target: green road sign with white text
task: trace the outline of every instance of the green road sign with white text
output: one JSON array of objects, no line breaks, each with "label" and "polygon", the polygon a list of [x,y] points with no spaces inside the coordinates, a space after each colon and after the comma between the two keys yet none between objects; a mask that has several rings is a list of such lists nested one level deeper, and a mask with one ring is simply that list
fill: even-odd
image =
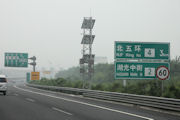
[{"label": "green road sign with white text", "polygon": [[5,67],[28,67],[28,54],[26,53],[5,53]]},{"label": "green road sign with white text", "polygon": [[170,71],[169,68],[169,63],[154,63],[138,62],[125,62],[115,61],[115,79],[162,79],[160,80],[170,79],[169,72]]},{"label": "green road sign with white text", "polygon": [[170,44],[168,43],[164,43],[148,42],[129,42],[115,41],[115,59],[140,59],[163,60],[169,60],[170,58]]},{"label": "green road sign with white text", "polygon": [[27,72],[29,73],[26,73],[26,81],[27,83],[31,80],[30,76],[31,78],[31,73]]}]

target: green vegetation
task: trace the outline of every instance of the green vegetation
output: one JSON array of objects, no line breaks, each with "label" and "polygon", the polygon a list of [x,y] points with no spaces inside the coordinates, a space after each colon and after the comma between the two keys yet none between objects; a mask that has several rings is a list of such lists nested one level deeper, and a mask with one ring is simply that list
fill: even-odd
[{"label": "green vegetation", "polygon": [[[95,65],[95,73],[93,78],[92,89],[94,90],[98,90],[116,92],[127,93],[143,95],[156,96],[160,96],[174,98],[179,98],[180,100],[180,62],[174,60],[172,61],[171,62],[171,71],[170,76],[171,74],[171,80],[159,81],[161,80],[127,80],[127,85],[125,88],[123,85],[123,81],[121,80],[114,80],[114,65],[112,64],[101,64]],[[61,71],[59,71],[56,75],[56,79],[52,79],[50,80],[43,78],[42,80],[38,81],[31,81],[31,83],[45,85],[57,86],[66,87],[82,88],[82,78],[80,75],[79,71],[79,67],[74,67],[67,70]],[[162,81],[163,83],[163,93],[162,90]]]},{"label": "green vegetation", "polygon": [[82,86],[82,82],[80,81],[70,81],[63,78],[51,79],[50,80],[45,78],[43,78],[40,80],[34,81],[36,80],[30,81],[30,83],[42,85],[55,86],[66,87],[81,88]]}]

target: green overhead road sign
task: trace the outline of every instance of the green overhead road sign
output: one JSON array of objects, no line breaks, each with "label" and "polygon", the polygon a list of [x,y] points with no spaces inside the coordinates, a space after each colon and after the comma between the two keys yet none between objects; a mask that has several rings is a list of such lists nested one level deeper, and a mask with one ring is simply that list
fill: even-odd
[{"label": "green overhead road sign", "polygon": [[144,59],[165,60],[169,60],[170,58],[170,43],[165,43],[149,42],[127,42],[115,41],[115,59]]},{"label": "green overhead road sign", "polygon": [[158,79],[163,80],[170,79],[169,72],[169,63],[154,63],[138,62],[125,62],[115,61],[115,79]]},{"label": "green overhead road sign", "polygon": [[28,67],[28,54],[26,53],[5,53],[5,67]]}]

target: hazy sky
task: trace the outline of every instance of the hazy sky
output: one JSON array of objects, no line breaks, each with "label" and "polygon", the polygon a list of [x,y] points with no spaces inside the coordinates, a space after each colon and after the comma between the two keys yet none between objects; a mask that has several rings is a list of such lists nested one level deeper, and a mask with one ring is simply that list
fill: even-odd
[{"label": "hazy sky", "polygon": [[48,68],[51,66],[57,68],[67,68],[73,66],[77,66],[79,63],[79,59],[82,55],[81,54],[82,45],[80,44],[82,37],[81,25],[84,17],[90,16],[90,9],[92,17],[96,19],[96,22],[94,28],[94,33],[96,36],[93,46],[93,52],[98,56],[107,56],[109,62],[113,62],[114,56],[114,41],[129,41],[152,42],[170,42],[171,46],[171,58],[173,58],[180,55],[180,0],[0,0],[0,67],[2,68],[4,64],[4,52],[22,52],[29,53],[29,57],[34,55],[37,57],[38,67],[41,68],[43,67]]}]

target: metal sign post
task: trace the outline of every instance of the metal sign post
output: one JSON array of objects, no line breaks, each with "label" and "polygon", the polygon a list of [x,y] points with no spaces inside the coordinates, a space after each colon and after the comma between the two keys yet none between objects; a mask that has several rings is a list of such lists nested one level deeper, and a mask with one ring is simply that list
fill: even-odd
[{"label": "metal sign post", "polygon": [[33,72],[37,71],[35,70],[36,64],[36,57],[34,56],[29,58],[30,59],[34,62],[28,63],[33,66]]},{"label": "metal sign post", "polygon": [[165,81],[161,81],[161,96],[163,96],[164,86],[163,82]]},{"label": "metal sign post", "polygon": [[127,83],[126,82],[128,81],[124,80],[123,81],[123,87],[126,87]]}]

